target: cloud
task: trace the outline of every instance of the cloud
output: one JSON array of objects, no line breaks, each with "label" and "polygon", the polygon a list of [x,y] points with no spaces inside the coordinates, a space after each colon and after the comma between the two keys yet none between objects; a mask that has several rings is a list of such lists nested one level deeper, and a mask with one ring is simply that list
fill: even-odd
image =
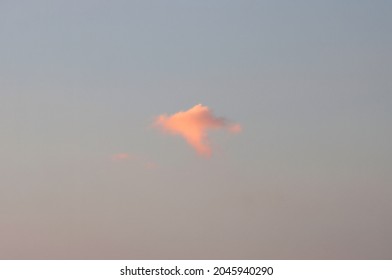
[{"label": "cloud", "polygon": [[206,106],[199,104],[184,112],[182,111],[169,116],[165,114],[157,117],[154,124],[159,127],[164,131],[173,134],[182,136],[187,142],[190,145],[195,149],[198,154],[205,156],[210,156],[212,153],[207,134],[208,130],[217,129],[226,129],[230,132],[237,133],[241,131],[241,126],[238,124],[232,124],[223,118],[215,117],[210,109]]},{"label": "cloud", "polygon": [[111,156],[111,157],[113,161],[117,161],[128,160],[130,157],[130,155],[126,153],[117,153],[119,154],[115,154]]}]

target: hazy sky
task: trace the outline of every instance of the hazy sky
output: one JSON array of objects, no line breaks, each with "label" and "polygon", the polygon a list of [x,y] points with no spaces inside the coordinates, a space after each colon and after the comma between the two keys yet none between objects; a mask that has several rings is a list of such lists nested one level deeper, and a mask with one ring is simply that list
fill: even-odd
[{"label": "hazy sky", "polygon": [[[392,1],[232,1],[226,0],[118,1],[28,1],[0,0],[0,259],[314,259],[392,259]],[[234,135],[221,130],[209,130],[208,139],[212,153],[208,158],[195,153],[186,134],[163,133],[153,125],[158,117],[186,111],[199,103],[209,107],[211,115],[241,125],[242,131]]]}]

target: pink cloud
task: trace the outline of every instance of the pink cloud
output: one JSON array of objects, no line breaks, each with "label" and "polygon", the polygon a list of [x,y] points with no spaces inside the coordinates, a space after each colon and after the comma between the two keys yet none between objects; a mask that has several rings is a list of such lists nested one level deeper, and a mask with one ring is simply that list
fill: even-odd
[{"label": "pink cloud", "polygon": [[207,132],[213,129],[222,129],[224,128],[231,132],[236,133],[241,132],[241,126],[238,124],[231,124],[223,118],[215,117],[209,108],[200,104],[199,104],[184,112],[181,111],[172,115],[161,115],[156,118],[155,124],[160,127],[166,132],[182,136],[196,151],[199,155],[210,156],[212,152],[211,148],[209,144]]},{"label": "pink cloud", "polygon": [[130,155],[126,153],[120,153],[112,155],[112,157],[111,157],[113,161],[119,161],[126,160],[130,158]]},{"label": "pink cloud", "polygon": [[238,133],[242,131],[242,127],[238,124],[233,124],[231,125],[227,128],[231,131],[230,132],[234,133]]}]

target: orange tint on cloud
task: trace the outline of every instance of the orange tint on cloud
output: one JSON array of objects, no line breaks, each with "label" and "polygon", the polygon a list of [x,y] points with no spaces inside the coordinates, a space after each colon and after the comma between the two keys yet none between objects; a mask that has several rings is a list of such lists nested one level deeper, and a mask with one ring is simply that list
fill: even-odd
[{"label": "orange tint on cloud", "polygon": [[238,133],[242,131],[242,127],[238,124],[233,124],[232,126],[231,124],[229,128],[230,132],[234,133]]},{"label": "orange tint on cloud", "polygon": [[166,115],[161,115],[156,118],[155,124],[162,128],[164,131],[182,136],[200,155],[210,156],[212,152],[208,142],[207,131],[211,129],[216,129],[227,128],[230,132],[237,133],[241,131],[241,126],[238,124],[230,124],[223,118],[219,118],[214,116],[209,108],[200,104],[199,104],[184,112],[181,111],[170,116]]}]

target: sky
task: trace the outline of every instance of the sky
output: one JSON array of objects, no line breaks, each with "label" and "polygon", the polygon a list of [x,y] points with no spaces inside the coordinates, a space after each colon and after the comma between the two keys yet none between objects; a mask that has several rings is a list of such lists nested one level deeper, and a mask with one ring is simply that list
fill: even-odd
[{"label": "sky", "polygon": [[0,259],[392,259],[392,35],[392,1],[275,1],[231,0],[109,1],[76,0],[64,1],[22,1],[1,0],[0,9]]}]

